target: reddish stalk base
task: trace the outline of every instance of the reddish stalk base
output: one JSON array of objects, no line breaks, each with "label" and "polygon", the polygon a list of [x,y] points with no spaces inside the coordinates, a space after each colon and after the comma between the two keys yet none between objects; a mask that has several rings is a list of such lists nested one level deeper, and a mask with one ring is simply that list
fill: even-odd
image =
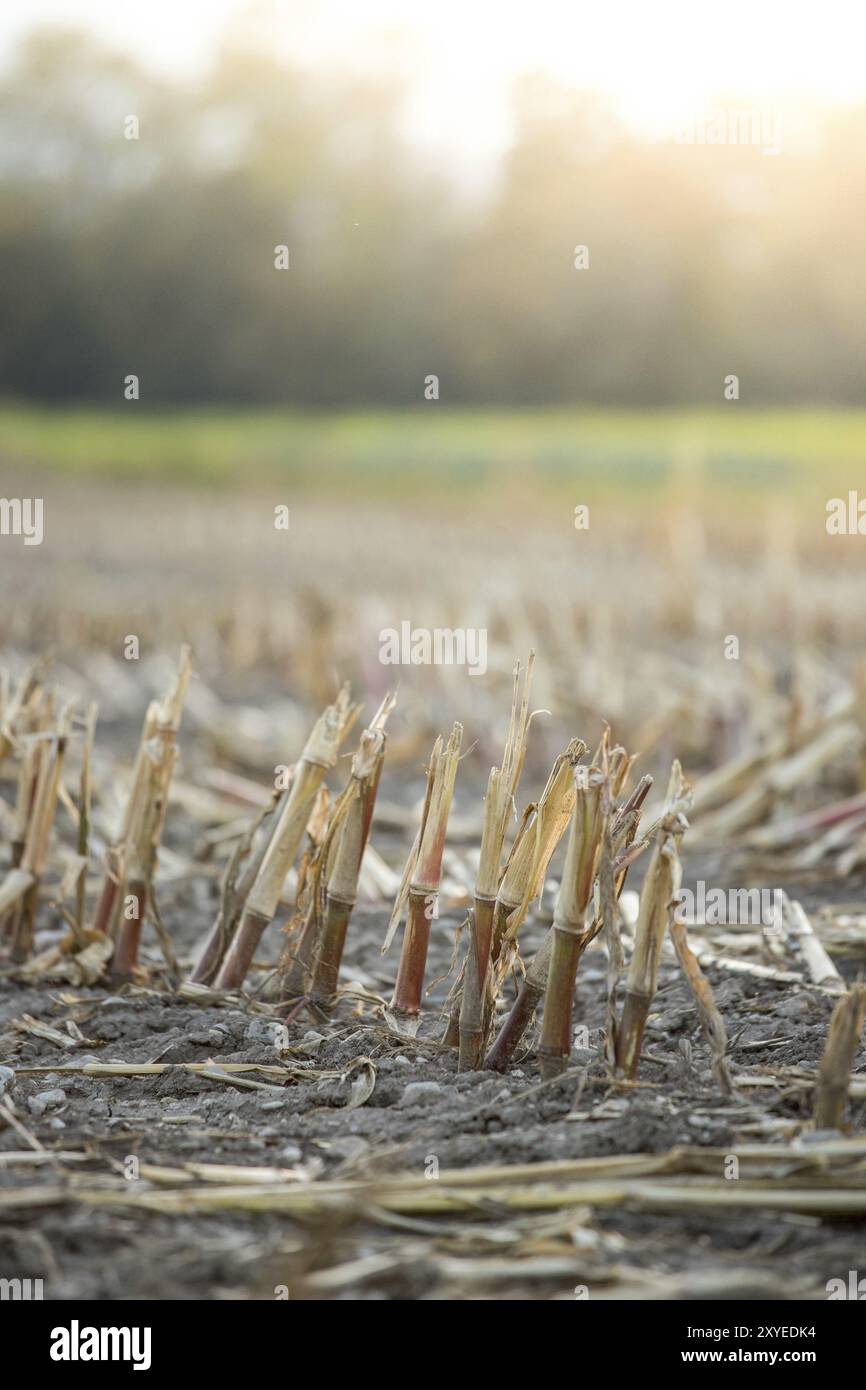
[{"label": "reddish stalk base", "polygon": [[524,979],[516,999],[484,1061],[484,1069],[505,1072],[523,1037],[542,996],[543,992]]},{"label": "reddish stalk base", "polygon": [[199,956],[189,976],[189,982],[206,985],[210,983],[219,967],[222,954],[223,931],[221,922],[217,920],[214,924],[202,948]]},{"label": "reddish stalk base", "polygon": [[417,1015],[420,1011],[431,925],[431,921],[426,912],[428,895],[424,894],[410,893],[409,914],[402,945],[398,974],[391,1006],[394,1012],[409,1016]]},{"label": "reddish stalk base", "polygon": [[121,922],[117,942],[110,972],[111,977],[116,980],[129,979],[138,963],[138,954],[141,930],[147,897],[146,885],[129,885],[127,898],[135,898],[136,914],[133,918],[124,918]]},{"label": "reddish stalk base", "polygon": [[269,923],[267,918],[249,912],[245,912],[214,982],[214,988],[220,990],[232,990],[241,988],[251,965],[262,934]]}]

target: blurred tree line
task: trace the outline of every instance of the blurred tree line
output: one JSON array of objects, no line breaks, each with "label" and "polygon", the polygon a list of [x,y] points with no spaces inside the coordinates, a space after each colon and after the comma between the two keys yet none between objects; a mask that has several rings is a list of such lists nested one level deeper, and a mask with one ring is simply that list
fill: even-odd
[{"label": "blurred tree line", "polygon": [[[136,373],[147,402],[285,403],[314,406],[420,403],[426,375],[436,373],[445,403],[720,404],[724,376],[737,373],[743,402],[860,403],[866,371],[866,222],[866,110],[826,115],[813,146],[769,156],[753,146],[712,147],[641,141],[595,100],[528,78],[514,87],[514,141],[489,195],[466,198],[444,172],[428,168],[400,135],[404,93],[401,80],[291,69],[266,53],[233,50],[196,86],[158,79],[78,33],[47,31],[32,35],[0,82],[0,393],[32,399],[121,402],[124,376]],[[288,245],[291,269],[275,270],[274,247]],[[139,118],[140,139],[124,138],[129,114]],[[575,246],[588,247],[589,268],[575,269]]]}]

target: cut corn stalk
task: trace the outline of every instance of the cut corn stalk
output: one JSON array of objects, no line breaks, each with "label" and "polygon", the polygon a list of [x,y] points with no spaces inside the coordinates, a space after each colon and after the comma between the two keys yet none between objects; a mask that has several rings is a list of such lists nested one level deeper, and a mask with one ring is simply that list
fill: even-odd
[{"label": "cut corn stalk", "polygon": [[714,1001],[711,987],[689,945],[686,925],[674,913],[670,920],[670,932],[679,962],[694,996],[703,1031],[711,1050],[713,1072],[724,1094],[729,1097],[733,1095],[733,1087],[726,1064],[727,1034],[723,1021]]},{"label": "cut corn stalk", "polygon": [[30,721],[34,707],[45,706],[46,697],[43,688],[43,681],[49,662],[47,657],[39,657],[23,674],[13,694],[4,696],[0,724],[0,763],[18,746],[21,733]]},{"label": "cut corn stalk", "polygon": [[306,829],[307,844],[298,864],[294,913],[283,930],[289,941],[282,953],[278,966],[276,979],[270,989],[270,996],[282,1002],[289,1002],[304,995],[321,926],[324,891],[324,877],[329,849],[336,826],[339,802],[332,815],[328,789],[323,785],[318,791]]},{"label": "cut corn stalk", "polygon": [[470,919],[470,940],[466,956],[459,1010],[459,1070],[472,1070],[480,1065],[485,1039],[484,1019],[486,998],[489,990],[488,973],[493,934],[494,911],[502,873],[502,854],[508,823],[513,813],[518,785],[525,759],[528,730],[531,719],[528,708],[534,653],[530,651],[521,695],[519,662],[515,670],[511,713],[501,767],[492,767],[488,782],[479,864]]},{"label": "cut corn stalk", "polygon": [[274,793],[274,800],[259,813],[238,842],[228,864],[221,887],[219,911],[210,932],[202,944],[189,978],[189,984],[210,984],[214,979],[239,923],[244,904],[259,871],[286,792]]},{"label": "cut corn stalk", "polygon": [[[532,901],[541,893],[549,862],[571,818],[575,797],[575,772],[587,745],[576,738],[556,760],[537,808],[528,806],[503,877],[494,912],[494,933],[491,952],[492,967],[486,1005],[484,1042],[486,1047],[495,1000],[516,955],[517,935]],[[486,1069],[504,1070],[534,1013],[536,1001],[543,995],[548,970],[550,937],[533,959],[519,990],[516,1001],[497,1038],[483,1061]]]},{"label": "cut corn stalk", "polygon": [[321,1014],[329,1013],[337,992],[339,973],[349,921],[356,901],[360,869],[370,831],[377,792],[385,755],[386,744],[385,723],[396,702],[394,697],[389,695],[362,736],[359,748],[353,759],[347,804],[328,877],[320,940],[314,964],[310,990],[312,1007]]},{"label": "cut corn stalk", "polygon": [[491,959],[497,966],[492,983],[497,993],[515,957],[517,936],[531,904],[541,895],[550,860],[569,824],[574,804],[574,771],[586,750],[586,743],[574,738],[556,760],[537,805],[527,807],[502,878],[495,906]]},{"label": "cut corn stalk", "polygon": [[[645,799],[652,784],[652,777],[644,776],[624,803],[609,819],[602,838],[599,872],[600,914],[592,927],[583,949],[601,929],[605,929],[608,946],[608,1023],[606,1046],[610,1052],[615,1036],[615,993],[623,962],[617,917],[616,902],[622,893],[630,862],[629,851],[636,858],[646,846],[647,841],[632,849]],[[552,927],[541,947],[529,964],[515,1000],[484,1062],[487,1069],[505,1071],[528,1028],[546,992],[554,941],[554,930]],[[619,747],[610,753],[610,778],[612,792],[621,793],[634,761]]]},{"label": "cut corn stalk", "polygon": [[816,1129],[838,1129],[841,1125],[849,1090],[852,1064],[863,1029],[866,1012],[866,985],[857,982],[836,1003],[831,1017],[827,1040],[820,1066],[814,1101],[814,1123]]},{"label": "cut corn stalk", "polygon": [[291,786],[283,803],[254,881],[245,902],[239,923],[215,979],[215,988],[225,990],[241,988],[262,935],[276,913],[286,877],[300,846],[316,796],[328,771],[335,767],[341,743],[357,717],[359,707],[351,705],[348,687],[344,685],[334,703],[327,707],[315,725],[296,767]]},{"label": "cut corn stalk", "polygon": [[134,816],[144,794],[147,775],[147,749],[156,732],[159,706],[157,701],[152,701],[146,711],[119,837],[106,851],[106,869],[94,919],[94,930],[115,940],[119,909],[119,897],[122,886],[125,846],[131,831]]},{"label": "cut corn stalk", "polygon": [[[14,710],[14,701],[7,701],[10,723],[7,727],[6,747],[11,747],[13,738],[20,752],[16,801],[12,829],[11,854],[11,867],[13,871],[20,868],[24,853],[32,812],[34,807],[41,763],[48,750],[46,740],[50,732],[50,701],[38,685],[23,705]],[[14,934],[19,913],[16,898],[12,898],[12,908],[0,912],[0,936]],[[4,884],[6,893],[14,892],[14,884]]]},{"label": "cut corn stalk", "polygon": [[[12,959],[18,962],[24,962],[31,955],[35,915],[41,879],[46,864],[60,786],[71,715],[71,706],[66,706],[60,713],[50,746],[41,759],[28,823],[26,840],[19,869],[11,872],[4,887],[17,875],[17,889],[10,900],[18,903],[12,936]],[[0,892],[0,913],[9,904],[10,898]]]},{"label": "cut corn stalk", "polygon": [[650,776],[644,775],[606,827],[599,870],[599,883],[604,936],[607,955],[607,1012],[605,1036],[605,1056],[610,1069],[614,1067],[618,1025],[616,1011],[617,988],[624,969],[624,956],[620,930],[620,902],[629,868],[628,854],[636,838],[644,803],[654,781]]},{"label": "cut corn stalk", "polygon": [[604,832],[610,813],[610,771],[606,732],[598,761],[590,769],[575,768],[575,799],[565,863],[554,915],[542,1033],[539,1051],[540,1069],[545,1080],[562,1073],[567,1065],[572,1045],[572,1011],[576,974],[581,957],[593,935],[593,889]]},{"label": "cut corn stalk", "polygon": [[811,979],[817,984],[836,993],[844,993],[845,983],[815,932],[801,902],[790,899],[783,889],[777,889],[774,900],[781,906],[788,945],[795,946],[806,965]]},{"label": "cut corn stalk", "polygon": [[[431,923],[436,914],[447,828],[462,740],[462,725],[455,723],[444,749],[441,736],[436,741],[431,757],[423,819],[404,879],[408,878],[408,917],[402,944],[396,984],[390,1007],[390,1013],[396,1026],[404,1031],[414,1032],[419,1017]],[[402,883],[395,908],[396,925],[402,915],[404,896]],[[387,944],[394,932],[389,929]]]},{"label": "cut corn stalk", "polygon": [[167,808],[171,780],[177,758],[177,737],[192,669],[189,647],[183,647],[174,684],[165,699],[151,706],[150,734],[140,749],[131,799],[128,807],[120,859],[120,874],[116,883],[114,898],[119,910],[119,923],[110,974],[117,979],[128,979],[137,966],[141,930],[154,875]]},{"label": "cut corn stalk", "polygon": [[91,762],[98,711],[97,704],[91,703],[86,720],[79,785],[78,808],[78,826],[77,849],[80,865],[76,886],[76,901],[74,921],[74,928],[77,944],[82,947],[87,944],[86,931],[86,874],[90,850],[91,808]]},{"label": "cut corn stalk", "polygon": [[619,1073],[632,1080],[636,1074],[646,1021],[655,991],[665,931],[680,887],[681,867],[676,847],[687,825],[685,811],[689,805],[690,789],[683,777],[679,762],[674,761],[668,787],[665,805],[642,892],[633,953],[628,973],[626,993],[616,1049],[616,1065]]}]

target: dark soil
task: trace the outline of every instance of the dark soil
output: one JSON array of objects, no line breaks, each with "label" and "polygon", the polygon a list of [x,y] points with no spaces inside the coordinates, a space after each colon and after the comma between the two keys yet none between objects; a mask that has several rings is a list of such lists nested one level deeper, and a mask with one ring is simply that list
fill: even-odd
[{"label": "dark soil", "polygon": [[[769,1118],[779,1143],[797,1134],[810,1115],[809,1090],[740,1090],[727,1101],[715,1081],[689,993],[674,965],[664,965],[645,1044],[638,1087],[612,1088],[602,1058],[606,964],[603,951],[591,950],[580,969],[575,1024],[588,1030],[565,1078],[541,1088],[536,1061],[527,1055],[507,1074],[457,1074],[455,1054],[438,1046],[446,984],[434,988],[418,1040],[393,1035],[372,1006],[354,1014],[348,1001],[326,1025],[300,1015],[276,1036],[270,1016],[248,998],[208,1006],[177,999],[163,978],[157,954],[148,988],[22,987],[5,980],[0,997],[0,1062],[16,1072],[9,1090],[18,1120],[46,1150],[87,1152],[87,1162],[0,1167],[0,1188],[56,1184],[62,1174],[135,1171],[129,1160],[175,1168],[187,1162],[303,1168],[311,1179],[440,1169],[670,1150],[674,1145],[721,1147],[768,1138],[754,1129]],[[98,1299],[272,1297],[280,1287],[291,1297],[572,1297],[576,1285],[602,1296],[726,1296],[820,1297],[826,1281],[862,1264],[863,1223],[761,1212],[680,1215],[612,1208],[557,1214],[488,1217],[373,1220],[355,1209],[325,1221],[255,1213],[181,1216],[36,1204],[0,1217],[0,1274],[43,1278],[48,1298]],[[817,1068],[833,1000],[818,988],[734,976],[711,968],[708,974],[727,1027],[734,1079],[776,1068]],[[151,1076],[94,1077],[63,1071],[87,1062],[208,1062],[289,1063],[297,1074],[277,1090],[248,1090],[181,1069]],[[384,914],[358,909],[350,932],[343,977],[387,999],[396,961],[380,954]],[[186,953],[211,920],[217,883],[198,883],[195,896],[176,886],[161,909]],[[483,1262],[517,1249],[541,1251],[553,1261],[550,1274],[524,1279],[518,1261],[504,1269]],[[428,979],[446,974],[459,920],[443,920],[434,934]],[[70,1020],[81,1033],[68,1049],[13,1026],[26,1014],[64,1032]],[[376,1064],[375,1086],[365,1104],[349,1109],[353,1063],[361,1057]],[[21,1134],[8,1124],[0,1130],[0,1154],[26,1147]],[[483,1261],[455,1283],[454,1255]],[[851,1102],[849,1128],[861,1131],[866,1117],[862,1102]],[[538,923],[527,930],[527,949],[542,939]],[[280,937],[274,928],[264,947],[274,955]]]}]

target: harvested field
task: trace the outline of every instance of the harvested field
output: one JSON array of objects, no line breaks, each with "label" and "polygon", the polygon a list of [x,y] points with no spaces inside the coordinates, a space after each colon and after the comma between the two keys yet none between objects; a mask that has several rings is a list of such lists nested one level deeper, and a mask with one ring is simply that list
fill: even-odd
[{"label": "harvested field", "polygon": [[811,1363],[826,1379],[857,1364],[858,1330],[836,1303],[866,1301],[866,434],[862,183],[864,22],[851,4],[723,16],[697,6],[411,6],[392,0],[153,0],[146,6],[37,0],[0,9],[0,1037],[0,1310],[11,1301],[27,1369],[82,1362],[232,1381],[281,1374],[293,1303],[589,1303],[577,1335],[606,1375],[646,1379],[687,1363]]},{"label": "harvested field", "polygon": [[[600,516],[584,536],[547,513],[525,534],[504,513],[481,548],[472,519],[451,514],[425,550],[432,514],[324,509],[311,499],[286,537],[272,527],[277,497],[140,492],[43,480],[51,532],[37,568],[23,547],[1,549],[4,639],[0,1013],[0,1264],[60,1298],[825,1299],[827,1282],[857,1267],[866,1213],[866,1083],[860,979],[866,954],[864,726],[856,555],[830,553],[802,513],[732,553],[694,498],[647,518]],[[487,631],[487,668],[381,664],[379,632],[408,620],[414,628],[472,626]],[[505,1056],[495,1041],[522,1006],[526,1012]]]}]

